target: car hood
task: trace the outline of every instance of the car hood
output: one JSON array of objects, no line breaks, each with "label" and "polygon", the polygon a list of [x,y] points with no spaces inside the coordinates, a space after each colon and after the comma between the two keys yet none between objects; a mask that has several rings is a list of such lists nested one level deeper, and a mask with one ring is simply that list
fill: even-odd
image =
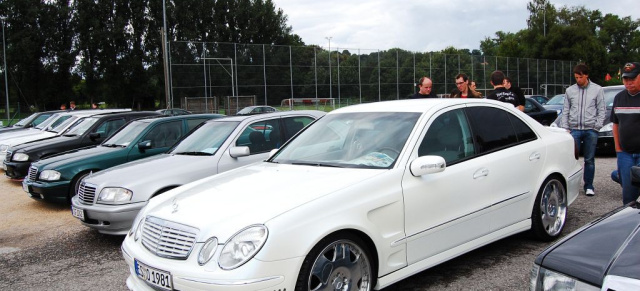
[{"label": "car hood", "polygon": [[44,164],[46,169],[56,169],[62,165],[71,164],[78,161],[87,160],[88,158],[92,158],[102,154],[118,151],[126,150],[126,148],[114,148],[98,146],[97,147],[83,148],[69,151],[56,155],[45,158],[38,161],[37,164]]},{"label": "car hood", "polygon": [[244,167],[226,172],[188,184],[151,199],[145,210],[145,215],[185,224],[199,229],[198,241],[203,241],[214,235],[221,241],[225,241],[238,231],[250,225],[266,223],[271,219],[301,205],[372,178],[389,170],[320,167],[278,164],[260,162]]},{"label": "car hood", "polygon": [[[160,154],[154,156],[122,164],[96,173],[92,176],[85,179],[85,182],[97,185],[99,187],[114,186],[123,187],[132,190],[135,194],[139,187],[145,187],[151,184],[155,184],[155,188],[159,189],[171,185],[180,185],[216,174],[217,172],[217,159],[212,156],[197,156]],[[135,197],[131,199],[142,198],[143,202],[148,198],[144,197]],[[152,175],[145,175],[140,173],[152,173]]]},{"label": "car hood", "polygon": [[78,140],[78,137],[73,137],[59,136],[55,135],[57,136],[52,136],[37,140],[27,142],[21,145],[14,148],[14,152],[28,152],[41,150],[43,148],[57,146],[61,144],[73,142]]},{"label": "car hood", "polygon": [[18,136],[16,137],[7,138],[0,141],[0,144],[16,145],[28,142],[42,139],[50,137],[56,136],[56,134],[52,132],[44,131],[39,131],[36,133]]},{"label": "car hood", "polygon": [[548,249],[543,253],[542,266],[546,268],[566,274],[597,286],[601,286],[606,275],[613,275],[636,279],[640,279],[640,210],[637,205],[621,208],[595,221],[588,225],[569,239],[567,238]]}]

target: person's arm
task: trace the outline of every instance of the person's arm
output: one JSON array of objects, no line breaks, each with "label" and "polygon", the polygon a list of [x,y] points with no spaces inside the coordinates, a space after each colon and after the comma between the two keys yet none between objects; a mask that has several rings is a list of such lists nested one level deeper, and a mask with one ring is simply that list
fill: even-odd
[{"label": "person's arm", "polygon": [[606,109],[606,105],[604,99],[604,94],[603,89],[600,89],[597,96],[596,97],[596,126],[596,130],[598,130],[604,126],[604,122]]},{"label": "person's arm", "polygon": [[618,152],[622,152],[622,150],[620,146],[619,137],[618,125],[617,123],[613,123],[612,131],[614,139],[615,151]]},{"label": "person's arm", "polygon": [[570,100],[569,96],[568,91],[565,91],[565,96],[563,105],[563,109],[561,113],[562,115],[560,127],[566,129],[570,131],[569,126],[569,118],[570,104]]}]

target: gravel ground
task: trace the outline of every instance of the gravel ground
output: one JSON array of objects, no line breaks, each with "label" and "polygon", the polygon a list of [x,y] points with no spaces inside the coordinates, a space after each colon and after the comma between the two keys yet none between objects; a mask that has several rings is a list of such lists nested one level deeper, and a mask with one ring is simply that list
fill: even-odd
[{"label": "gravel ground", "polygon": [[[129,271],[121,256],[120,247],[123,237],[102,235],[82,225],[70,215],[69,205],[59,205],[31,199],[22,191],[20,183],[0,177],[0,213],[3,217],[0,221],[0,290],[127,290],[125,283]],[[384,290],[527,290],[529,275],[533,260],[548,244],[530,239],[527,234],[520,234],[496,242],[398,282]],[[564,234],[568,233],[603,214],[621,205],[621,187],[610,180],[609,174],[615,167],[615,157],[596,157],[596,197],[587,197],[582,194],[571,206]]]}]

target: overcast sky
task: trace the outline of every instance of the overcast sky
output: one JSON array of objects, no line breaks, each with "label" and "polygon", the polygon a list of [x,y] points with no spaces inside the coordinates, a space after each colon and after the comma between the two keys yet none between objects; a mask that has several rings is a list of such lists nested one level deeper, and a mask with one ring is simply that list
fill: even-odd
[{"label": "overcast sky", "polygon": [[[480,42],[487,37],[494,37],[497,31],[510,32],[514,33],[525,28],[529,12],[527,8],[528,0],[323,0],[272,0],[277,8],[281,8],[288,17],[288,23],[293,29],[293,33],[298,34],[306,44],[314,44],[327,48],[329,44],[327,37],[331,37],[331,49],[358,49],[387,50],[391,48],[400,48],[412,51],[439,51],[449,46],[461,49],[479,49]],[[640,18],[640,0],[551,0],[557,10],[564,6],[572,7],[582,5],[591,10],[600,10],[604,16],[609,13],[622,17],[629,16],[635,20]]]}]

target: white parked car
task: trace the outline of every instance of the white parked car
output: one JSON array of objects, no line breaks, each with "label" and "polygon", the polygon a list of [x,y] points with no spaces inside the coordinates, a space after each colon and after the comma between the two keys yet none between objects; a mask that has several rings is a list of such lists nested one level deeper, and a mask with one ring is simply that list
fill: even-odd
[{"label": "white parked car", "polygon": [[137,290],[167,289],[190,290],[365,290],[379,289],[457,256],[515,233],[530,231],[540,239],[551,240],[559,236],[564,227],[568,205],[577,198],[582,173],[573,139],[566,131],[543,126],[509,104],[486,99],[431,99],[391,101],[350,106],[332,111],[301,132],[267,160],[190,183],[153,198],[140,212],[122,245],[123,256],[129,267],[128,287]]},{"label": "white parked car", "polygon": [[72,213],[85,225],[106,234],[125,235],[129,230],[139,210],[146,205],[150,198],[187,183],[256,162],[266,160],[271,150],[278,148],[305,126],[323,116],[325,112],[313,110],[279,112],[246,116],[233,116],[210,120],[201,125],[166,153],[120,165],[88,176],[81,183],[77,195],[72,198]]}]

